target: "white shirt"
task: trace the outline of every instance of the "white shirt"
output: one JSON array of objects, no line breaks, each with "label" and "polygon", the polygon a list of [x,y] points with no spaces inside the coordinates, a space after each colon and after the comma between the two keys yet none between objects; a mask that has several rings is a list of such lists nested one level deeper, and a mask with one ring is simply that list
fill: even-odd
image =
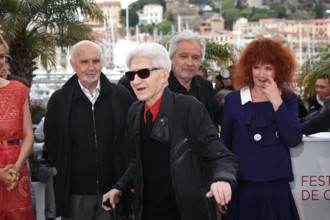
[{"label": "white shirt", "polygon": [[100,86],[100,81],[98,78],[98,82],[96,87],[93,91],[91,96],[91,94],[88,89],[86,89],[80,82],[78,78],[78,80],[79,84],[82,90],[86,96],[90,101],[93,105],[94,105],[100,93],[101,85]]},{"label": "white shirt", "polygon": [[[33,147],[33,153],[36,154],[38,159],[42,159],[42,154],[44,142],[44,138],[45,138],[43,130],[44,124],[44,120],[45,118],[43,117],[37,127],[34,132],[35,140]],[[37,141],[38,139],[38,143]]]}]

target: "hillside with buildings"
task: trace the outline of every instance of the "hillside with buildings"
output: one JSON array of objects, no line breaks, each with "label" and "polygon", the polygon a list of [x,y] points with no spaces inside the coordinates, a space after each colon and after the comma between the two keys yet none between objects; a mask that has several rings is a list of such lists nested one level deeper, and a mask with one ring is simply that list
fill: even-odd
[{"label": "hillside with buildings", "polygon": [[[324,18],[322,19],[294,20],[283,18],[266,18],[255,21],[251,21],[247,18],[240,16],[232,22],[232,29],[226,29],[224,12],[226,4],[231,0],[219,1],[204,1],[212,5],[203,5],[203,0],[194,2],[202,2],[202,4],[193,4],[188,0],[166,0],[165,8],[160,4],[154,3],[144,4],[142,8],[135,12],[139,18],[137,25],[128,27],[121,20],[121,16],[122,11],[120,2],[114,2],[106,1],[98,4],[106,17],[108,22],[102,26],[93,25],[94,32],[103,43],[106,59],[106,66],[114,66],[114,48],[116,43],[123,40],[138,41],[165,41],[172,32],[188,29],[200,32],[207,40],[223,43],[227,43],[232,44],[241,49],[252,40],[263,37],[267,37],[281,41],[289,47],[296,55],[297,60],[301,64],[312,55],[320,50],[325,42],[329,41],[329,20]],[[246,5],[250,4],[256,7],[266,7],[270,1],[264,0],[247,0],[241,2]],[[171,30],[169,34],[164,34],[157,29],[158,25],[169,21],[171,25]],[[299,5],[305,2],[302,0],[290,0],[285,3]],[[148,26],[149,31],[141,32],[141,28]],[[168,16],[171,13],[172,20],[170,22]],[[326,4],[330,1],[322,1]],[[206,10],[202,10],[204,6]],[[149,28],[153,28],[151,32]]]},{"label": "hillside with buildings", "polygon": [[[237,4],[241,1],[227,0],[220,1],[200,0],[140,0],[130,4],[127,11],[122,6],[120,1],[105,1],[96,3],[103,13],[106,19],[106,23],[102,24],[85,19],[85,23],[91,27],[95,36],[99,39],[103,48],[106,68],[123,67],[125,57],[121,54],[125,53],[134,42],[151,41],[163,42],[168,40],[172,33],[186,29],[197,31],[206,39],[213,42],[224,43],[230,44],[242,50],[249,42],[255,39],[265,37],[271,38],[280,41],[289,47],[296,56],[298,62],[301,64],[322,48],[325,42],[328,42],[330,36],[329,29],[330,23],[326,13],[327,5],[330,0],[320,0],[323,13],[323,18],[316,18],[316,6],[303,0],[286,0],[284,5],[288,7],[285,16],[279,19],[280,10],[275,7],[280,0],[241,0],[242,7],[239,10]],[[66,67],[61,64],[64,58],[68,59],[69,55],[69,49],[64,55],[63,50],[58,49],[57,71],[64,72]],[[301,15],[303,10],[308,11],[309,9],[308,19],[290,19],[290,13],[292,14],[294,10],[298,11]],[[130,17],[132,13],[136,15],[135,25],[129,24],[128,28],[126,18],[126,11]],[[231,28],[227,28],[228,19],[230,19],[230,15],[235,15],[233,20],[230,21]],[[254,19],[261,15],[265,15],[266,12],[267,16]],[[249,5],[255,5],[250,8]],[[254,16],[250,15],[254,12]]]}]

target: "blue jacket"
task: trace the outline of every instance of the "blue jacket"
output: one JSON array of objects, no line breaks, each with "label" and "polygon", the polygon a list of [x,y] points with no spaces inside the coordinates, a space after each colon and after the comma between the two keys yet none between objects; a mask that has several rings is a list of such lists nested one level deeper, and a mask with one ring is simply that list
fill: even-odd
[{"label": "blue jacket", "polygon": [[297,96],[293,94],[290,96],[283,94],[281,95],[283,102],[275,113],[271,102],[252,102],[249,88],[245,88],[240,91],[236,91],[226,95],[221,130],[221,137],[227,145],[240,160],[240,164],[237,179],[239,180],[259,182],[286,179],[292,180],[293,176],[289,147],[298,146],[302,139],[302,132],[298,121],[297,110]]}]

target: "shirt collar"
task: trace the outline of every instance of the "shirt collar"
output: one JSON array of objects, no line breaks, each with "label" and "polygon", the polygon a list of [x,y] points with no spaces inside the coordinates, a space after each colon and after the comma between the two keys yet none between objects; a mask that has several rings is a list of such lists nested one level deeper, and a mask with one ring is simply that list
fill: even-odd
[{"label": "shirt collar", "polygon": [[81,89],[83,92],[92,103],[93,105],[96,101],[96,100],[98,97],[100,93],[101,87],[100,79],[98,79],[96,88],[92,91],[93,97],[90,93],[89,90],[84,87],[81,83],[79,79],[78,78],[78,82],[81,88]]},{"label": "shirt collar", "polygon": [[241,102],[242,105],[246,104],[248,102],[252,102],[252,99],[250,90],[249,86],[247,86],[245,87],[240,90]]},{"label": "shirt collar", "polygon": [[[100,79],[98,79],[98,82],[96,87],[93,91],[93,94],[96,90],[100,91],[101,87],[100,83]],[[79,79],[78,78],[78,82],[80,86],[83,91],[86,90],[88,91],[89,90],[85,88],[81,83]]]},{"label": "shirt collar", "polygon": [[144,121],[146,124],[146,112],[150,109],[150,111],[152,115],[152,122],[154,123],[155,120],[158,114],[162,98],[162,95],[154,104],[151,108],[149,108],[149,107],[146,103],[145,101]]},{"label": "shirt collar", "polygon": [[318,103],[323,107],[324,107],[324,100],[322,100],[320,99],[318,94],[317,93],[316,98]]}]

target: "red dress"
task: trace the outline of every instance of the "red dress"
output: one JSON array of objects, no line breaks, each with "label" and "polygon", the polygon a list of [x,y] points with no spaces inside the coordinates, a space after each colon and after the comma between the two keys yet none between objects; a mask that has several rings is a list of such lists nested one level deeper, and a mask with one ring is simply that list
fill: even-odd
[{"label": "red dress", "polygon": [[[7,85],[0,88],[0,140],[21,140],[23,137],[23,106],[29,94],[30,90],[21,83],[13,80]],[[7,190],[7,185],[0,181],[0,220],[9,220],[13,219],[28,220],[35,220],[32,210],[32,204],[30,186],[30,177],[26,162],[20,174],[18,185],[14,189],[9,192]],[[0,168],[6,167],[6,165],[15,163],[19,154],[21,146],[19,145],[13,145],[1,146],[0,144]]]}]

